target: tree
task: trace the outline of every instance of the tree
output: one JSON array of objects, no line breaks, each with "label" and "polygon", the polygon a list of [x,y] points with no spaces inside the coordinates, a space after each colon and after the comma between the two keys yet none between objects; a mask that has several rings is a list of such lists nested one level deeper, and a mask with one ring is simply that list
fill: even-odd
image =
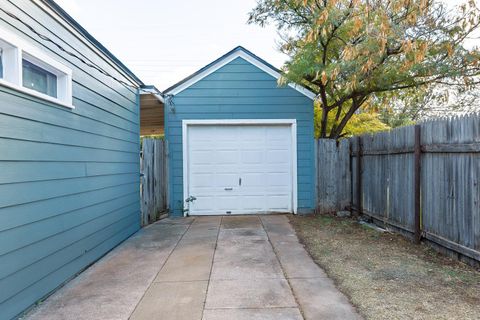
[{"label": "tree", "polygon": [[375,99],[376,109],[380,114],[380,120],[392,128],[400,126],[409,125],[421,120],[438,117],[446,115],[473,113],[480,111],[480,88],[473,90],[468,90],[464,87],[452,87],[440,84],[434,87],[433,90],[422,87],[420,87],[393,92],[387,92],[381,95],[379,99]]},{"label": "tree", "polygon": [[393,91],[384,93],[375,98],[378,111],[379,110],[381,121],[393,128],[413,124],[417,121],[434,115],[439,109],[438,104],[444,101],[444,97],[424,88],[426,87],[419,87],[402,90],[397,92]]},{"label": "tree", "polygon": [[[378,132],[387,130],[391,128],[382,118],[382,114],[380,114],[373,109],[362,107],[362,112],[353,115],[345,127],[341,135],[342,136],[348,137],[361,134]],[[315,102],[314,107],[314,133],[316,138],[320,137],[322,113],[323,112],[319,102]],[[327,131],[330,130],[334,122],[334,113],[330,113],[328,116],[327,127]]]},{"label": "tree", "polygon": [[[291,57],[283,67],[284,75],[279,83],[300,83],[317,93],[322,115],[320,122],[320,137],[338,139],[342,134],[346,125],[365,104],[372,104],[390,93],[394,94],[404,90],[420,88],[426,92],[432,92],[437,84],[453,87],[474,88],[479,82],[476,77],[480,74],[479,49],[465,49],[464,42],[480,24],[479,10],[473,0],[452,11],[436,0],[260,0],[250,14],[249,23],[263,25],[274,22],[282,35],[281,50]],[[332,118],[333,113],[333,121],[330,126],[327,119]]]}]

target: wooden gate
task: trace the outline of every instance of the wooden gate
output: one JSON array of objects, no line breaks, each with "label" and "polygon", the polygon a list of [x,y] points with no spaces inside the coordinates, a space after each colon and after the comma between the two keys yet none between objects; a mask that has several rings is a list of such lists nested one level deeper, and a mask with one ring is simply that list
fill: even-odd
[{"label": "wooden gate", "polygon": [[142,143],[141,162],[141,171],[142,175],[141,182],[141,219],[142,227],[158,220],[162,214],[166,212],[168,207],[167,200],[167,171],[166,142],[162,139],[158,139],[144,138]]}]

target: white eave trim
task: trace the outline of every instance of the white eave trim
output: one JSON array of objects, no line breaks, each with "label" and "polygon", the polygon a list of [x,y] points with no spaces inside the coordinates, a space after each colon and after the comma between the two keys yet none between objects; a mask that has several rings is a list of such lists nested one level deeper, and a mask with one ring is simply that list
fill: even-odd
[{"label": "white eave trim", "polygon": [[141,88],[140,90],[140,94],[143,95],[150,94],[154,96],[159,101],[162,103],[165,103],[163,96],[161,95],[157,89],[151,88]]},{"label": "white eave trim", "polygon": [[[232,53],[200,73],[174,88],[170,91],[164,92],[172,95],[176,95],[219,69],[239,57],[247,61],[278,80],[281,76],[281,74],[267,65],[243,51],[239,50]],[[314,100],[316,96],[316,94],[303,87],[296,84],[291,83],[287,85],[299,92],[311,99]]]}]

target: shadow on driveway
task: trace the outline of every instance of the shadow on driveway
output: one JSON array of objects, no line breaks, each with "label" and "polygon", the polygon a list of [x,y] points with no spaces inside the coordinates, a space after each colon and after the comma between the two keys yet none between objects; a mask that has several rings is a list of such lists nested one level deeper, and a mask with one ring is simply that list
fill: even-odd
[{"label": "shadow on driveway", "polygon": [[27,320],[40,319],[59,320],[76,319],[136,319],[189,320],[252,319],[273,320],[292,319],[359,319],[360,317],[345,297],[335,287],[333,283],[313,261],[299,242],[285,215],[269,215],[265,216],[225,216],[172,219],[165,219],[140,231],[50,297],[26,316]]}]

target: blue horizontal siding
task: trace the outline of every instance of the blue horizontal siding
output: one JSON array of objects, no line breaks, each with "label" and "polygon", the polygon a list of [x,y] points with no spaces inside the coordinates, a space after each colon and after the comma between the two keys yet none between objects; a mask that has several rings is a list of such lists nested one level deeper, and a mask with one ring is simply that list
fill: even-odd
[{"label": "blue horizontal siding", "polygon": [[116,151],[133,152],[132,149],[136,147],[137,143],[101,136],[88,132],[75,130],[68,128],[51,125],[39,122],[29,119],[24,119],[7,115],[0,114],[0,138],[6,138],[46,143],[58,144]]},{"label": "blue horizontal siding", "polygon": [[203,79],[203,80],[196,83],[191,86],[190,89],[209,89],[213,87],[218,88],[217,90],[221,88],[226,89],[278,89],[278,86],[276,82],[268,81],[257,81],[253,80],[249,81],[233,80],[222,80],[224,81]]},{"label": "blue horizontal siding", "polygon": [[170,184],[169,193],[172,215],[181,216],[184,198],[183,191],[182,120],[191,119],[297,119],[297,160],[298,200],[299,212],[310,211],[314,208],[314,163],[313,156],[314,152],[313,127],[313,104],[311,100],[290,87],[278,87],[276,79],[243,59],[237,58],[213,73],[178,94],[173,98],[174,112],[166,107],[166,135],[169,147],[169,165]]},{"label": "blue horizontal siding", "polygon": [[28,162],[4,161],[0,163],[0,184],[9,184],[25,182],[29,182],[47,180],[55,180],[77,178],[93,176],[115,175],[122,174],[137,174],[136,170],[132,167],[132,163],[119,163],[113,166],[111,163],[87,163],[77,162],[69,163],[47,162]]},{"label": "blue horizontal siding", "polygon": [[[259,96],[268,97],[294,97],[289,87],[273,88],[223,88],[222,87],[218,88],[205,90],[205,88],[197,89],[191,88],[181,95],[184,97],[195,97],[200,98],[221,97],[225,98],[232,97],[240,97],[244,98],[253,97],[255,98]],[[294,92],[297,93],[297,97],[303,98],[302,94],[296,91]]]},{"label": "blue horizontal siding", "polygon": [[52,287],[55,288],[59,286],[65,281],[71,278],[80,270],[91,264],[138,230],[138,220],[133,214],[128,217],[113,223],[106,227],[90,235],[75,246],[66,246],[58,255],[75,255],[73,259],[64,265],[58,266],[54,264],[57,268],[47,275],[28,287],[2,302],[2,316],[8,317],[17,313],[21,310],[28,308],[32,303],[50,292]]},{"label": "blue horizontal siding", "polygon": [[1,154],[2,160],[17,161],[74,161],[97,162],[138,162],[138,153],[83,147],[71,146],[67,145],[19,140],[2,138],[0,141],[0,149],[5,151]]},{"label": "blue horizontal siding", "polygon": [[[232,108],[238,108],[239,104],[235,104],[221,103],[221,100],[220,103],[214,103],[206,105],[198,105],[186,104],[185,107],[188,108],[193,108],[187,112],[187,108],[184,113],[180,110],[174,114],[169,114],[169,120],[181,120],[184,115],[188,114],[189,117],[198,117],[200,118],[203,113],[201,109],[206,108],[209,113],[216,114],[233,115],[243,117],[244,119],[245,115],[242,116],[243,113],[247,113],[250,115],[254,113],[258,114],[258,119],[269,119],[266,117],[271,116],[271,112],[266,112],[261,108],[258,107],[262,104],[246,104],[241,106],[243,107],[237,111],[239,112],[228,113],[221,109],[220,108],[221,112],[214,112],[215,109],[219,107],[230,108],[230,112]],[[286,115],[291,115],[291,108],[301,108],[302,104],[291,104],[286,106],[274,104],[265,104],[267,108],[270,106],[275,105],[279,107],[279,111],[275,113]],[[308,120],[308,113],[302,112],[298,112],[299,120]]]},{"label": "blue horizontal siding", "polygon": [[241,96],[215,97],[216,96],[194,97],[191,96],[187,97],[183,97],[180,93],[175,99],[175,104],[178,105],[186,104],[200,106],[210,106],[215,104],[232,105],[242,106],[249,105],[257,106],[261,105],[270,106],[274,105],[276,106],[285,105],[289,106],[294,105],[300,105],[305,102],[305,97],[301,97],[293,96],[295,97],[285,96],[278,97],[276,96],[267,96],[262,99],[258,99],[258,97],[253,97],[249,96],[245,97]]},{"label": "blue horizontal siding", "polygon": [[137,182],[107,187],[97,187],[94,189],[86,191],[54,198],[44,199],[37,201],[0,209],[0,232],[43,220],[85,208],[94,206],[101,203],[126,196],[131,193]]},{"label": "blue horizontal siding", "polygon": [[14,184],[6,184],[0,185],[0,194],[2,194],[0,201],[0,208],[10,206],[47,199],[65,196],[66,195],[84,192],[94,189],[103,188],[135,182],[139,182],[139,173],[127,174],[110,175],[89,177],[67,179],[26,182]]},{"label": "blue horizontal siding", "polygon": [[235,78],[232,77],[232,74],[223,72],[215,72],[202,79],[202,81],[229,81],[233,80],[238,81],[267,81],[271,82],[272,81],[272,77],[266,73],[261,72],[251,73],[238,73],[234,74]]},{"label": "blue horizontal siding", "polygon": [[[136,90],[122,84],[86,66],[80,61],[59,50],[55,45],[40,39],[19,22],[0,11],[0,25],[61,63],[73,70],[73,110],[34,97],[0,85],[0,320],[11,319],[92,263],[139,229],[140,225],[139,180],[139,98]],[[114,66],[113,62],[93,51],[32,1],[26,0],[7,0],[1,6],[85,60],[96,64],[117,78],[129,82]]]},{"label": "blue horizontal siding", "polygon": [[[122,140],[138,143],[138,130],[134,130],[130,131],[122,127],[108,123],[101,117],[105,114],[99,111],[98,119],[94,116],[86,116],[82,115],[82,105],[80,105],[74,111],[39,100],[32,97],[0,86],[0,101],[2,101],[2,108],[0,108],[0,113],[50,124],[60,127],[66,127],[81,131],[87,131],[97,135],[115,138]],[[74,96],[74,104],[76,99]]]}]

